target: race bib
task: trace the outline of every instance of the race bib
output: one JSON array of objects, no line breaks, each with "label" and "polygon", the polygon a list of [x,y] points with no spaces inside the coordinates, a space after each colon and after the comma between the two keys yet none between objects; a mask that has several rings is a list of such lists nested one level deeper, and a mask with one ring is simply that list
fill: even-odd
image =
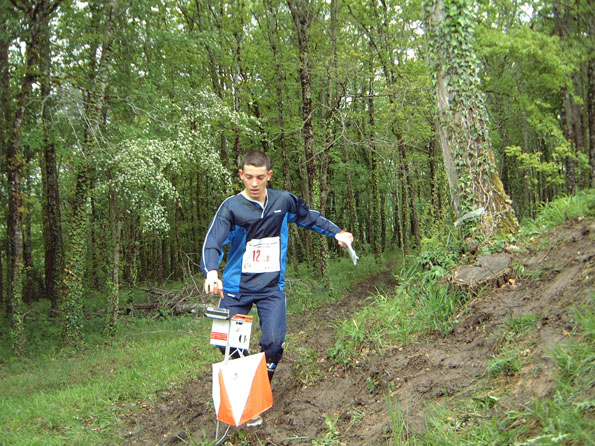
[{"label": "race bib", "polygon": [[246,245],[246,250],[243,257],[242,268],[242,273],[260,273],[280,271],[280,237],[269,237],[267,238],[250,240]]}]

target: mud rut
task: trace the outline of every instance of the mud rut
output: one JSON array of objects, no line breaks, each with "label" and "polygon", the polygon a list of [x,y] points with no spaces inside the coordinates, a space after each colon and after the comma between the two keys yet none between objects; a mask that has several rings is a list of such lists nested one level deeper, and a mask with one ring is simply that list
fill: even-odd
[{"label": "mud rut", "polygon": [[[536,241],[534,249],[515,255],[517,264],[523,265],[527,274],[540,272],[539,280],[518,280],[471,300],[448,336],[427,335],[406,346],[395,345],[381,357],[369,357],[347,371],[330,365],[326,353],[335,343],[334,335],[336,323],[348,317],[370,296],[394,286],[394,280],[389,271],[359,286],[339,303],[318,309],[308,317],[288,318],[288,331],[302,347],[311,348],[320,354],[320,366],[325,372],[324,377],[305,387],[293,375],[292,366],[299,360],[289,347],[273,381],[274,405],[264,416],[265,423],[262,427],[233,434],[227,444],[311,445],[314,438],[323,436],[328,432],[325,416],[337,420],[337,444],[354,445],[381,445],[390,437],[391,423],[385,396],[399,402],[409,431],[420,432],[425,428],[426,404],[449,398],[473,396],[474,385],[485,377],[488,363],[497,351],[503,326],[512,316],[539,315],[534,342],[525,354],[536,359],[508,380],[506,397],[498,401],[502,410],[520,409],[528,402],[548,395],[553,386],[553,367],[546,353],[557,344],[566,341],[573,327],[573,308],[592,292],[595,273],[595,221],[573,222],[558,229],[544,240]],[[126,417],[126,445],[170,445],[213,438],[214,420],[210,391],[210,369],[201,378],[160,397],[160,401]]]}]

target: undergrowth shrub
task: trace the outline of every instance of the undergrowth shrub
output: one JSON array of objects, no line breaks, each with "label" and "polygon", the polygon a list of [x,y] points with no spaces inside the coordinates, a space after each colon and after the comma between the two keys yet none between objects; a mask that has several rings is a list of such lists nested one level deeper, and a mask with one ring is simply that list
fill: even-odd
[{"label": "undergrowth shrub", "polygon": [[416,258],[416,262],[418,267],[426,271],[425,277],[428,279],[440,279],[445,276],[449,269],[460,263],[461,254],[463,250],[463,244],[459,237],[451,231],[445,235],[441,234],[435,234],[431,237],[422,239],[422,246],[420,251]]},{"label": "undergrowth shrub", "polygon": [[589,189],[570,196],[564,196],[556,199],[549,203],[545,203],[540,205],[539,213],[535,219],[528,219],[522,223],[520,234],[520,239],[528,239],[532,236],[538,235],[554,227],[562,225],[569,221],[580,217],[591,218],[595,218],[595,189]]}]

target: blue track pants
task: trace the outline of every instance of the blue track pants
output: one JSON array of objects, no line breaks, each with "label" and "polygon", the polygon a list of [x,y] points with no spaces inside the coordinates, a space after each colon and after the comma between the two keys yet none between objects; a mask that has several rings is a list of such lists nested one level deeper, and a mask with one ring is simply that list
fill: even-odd
[{"label": "blue track pants", "polygon": [[281,359],[283,355],[283,344],[285,340],[286,332],[286,297],[285,293],[281,291],[271,293],[258,295],[241,295],[237,294],[232,296],[225,292],[225,298],[220,300],[219,305],[220,308],[226,308],[230,310],[230,317],[239,314],[248,314],[255,303],[260,321],[261,335],[259,343],[261,351],[265,353],[267,364],[277,364]]}]

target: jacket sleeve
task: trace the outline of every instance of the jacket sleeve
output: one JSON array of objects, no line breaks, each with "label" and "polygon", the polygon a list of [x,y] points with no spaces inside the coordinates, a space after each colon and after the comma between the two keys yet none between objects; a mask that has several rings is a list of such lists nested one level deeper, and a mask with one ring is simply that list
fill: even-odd
[{"label": "jacket sleeve", "polygon": [[228,237],[230,233],[232,225],[229,213],[224,201],[219,208],[210,224],[203,244],[201,256],[201,269],[205,277],[208,271],[218,269],[220,263],[223,257],[223,246],[229,242]]},{"label": "jacket sleeve", "polygon": [[310,209],[303,200],[292,194],[290,194],[292,205],[293,218],[290,217],[289,222],[294,222],[307,229],[332,237],[336,234],[342,231],[342,229],[331,221],[321,215],[320,212]]}]

